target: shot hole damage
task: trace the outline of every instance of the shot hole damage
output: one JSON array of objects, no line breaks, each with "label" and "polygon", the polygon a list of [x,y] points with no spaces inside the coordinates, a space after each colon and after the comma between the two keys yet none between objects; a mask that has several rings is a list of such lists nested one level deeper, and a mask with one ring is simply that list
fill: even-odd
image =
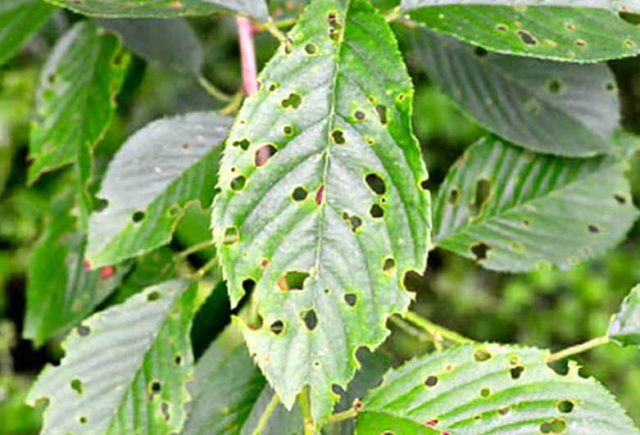
[{"label": "shot hole damage", "polygon": [[146,215],[144,211],[137,211],[133,213],[131,218],[133,223],[139,223],[144,219]]},{"label": "shot hole damage", "polygon": [[430,388],[435,387],[438,383],[439,380],[437,376],[433,375],[427,377],[424,383],[425,386]]},{"label": "shot hole damage", "polygon": [[524,44],[531,46],[535,46],[538,45],[538,41],[533,35],[533,34],[526,30],[522,29],[521,29],[516,32]]},{"label": "shot hole damage", "polygon": [[293,190],[292,194],[292,198],[295,202],[299,202],[303,201],[307,198],[308,194],[307,190],[303,187],[302,186],[298,186]]},{"label": "shot hole damage", "polygon": [[544,434],[559,434],[565,432],[567,428],[567,424],[565,420],[560,418],[555,418],[550,420],[546,421],[539,426],[540,432]]},{"label": "shot hole damage", "polygon": [[394,258],[389,257],[384,260],[383,267],[383,271],[386,273],[393,273],[395,269],[396,263]]},{"label": "shot hole damage", "polygon": [[281,320],[276,320],[270,325],[270,329],[273,334],[277,335],[281,335],[284,331],[285,326],[283,321]]},{"label": "shot hole damage", "polygon": [[305,311],[301,314],[301,317],[304,323],[306,328],[310,331],[314,331],[318,324],[318,318],[316,313],[314,309],[310,309]]},{"label": "shot hole damage", "polygon": [[525,367],[521,365],[517,365],[517,366],[510,368],[509,371],[510,377],[514,380],[516,380],[520,378],[525,370]]},{"label": "shot hole damage", "polygon": [[372,218],[377,219],[382,218],[384,215],[384,210],[381,206],[377,204],[373,204],[370,209],[370,214]]},{"label": "shot hole damage", "polygon": [[574,411],[575,405],[572,401],[568,400],[563,400],[559,402],[558,401],[557,407],[558,411],[562,413],[570,413]]},{"label": "shot hole damage", "polygon": [[88,326],[80,324],[80,325],[77,326],[76,330],[79,336],[84,337],[88,336],[91,332],[91,328]]},{"label": "shot hole damage", "polygon": [[353,232],[355,232],[361,227],[363,223],[362,219],[358,216],[354,215],[351,215],[347,212],[343,212],[343,213],[342,217],[346,224],[350,227]]},{"label": "shot hole damage", "polygon": [[286,99],[282,100],[281,105],[283,108],[288,109],[298,109],[302,103],[302,98],[299,94],[295,93],[291,93]]},{"label": "shot hole damage", "polygon": [[256,167],[261,167],[267,164],[270,159],[276,154],[278,150],[273,144],[268,144],[263,146],[256,150],[254,159],[254,163]]},{"label": "shot hole damage", "polygon": [[241,139],[243,140],[234,141],[232,144],[232,146],[237,147],[243,150],[247,150],[250,147],[251,143],[248,139]]},{"label": "shot hole damage", "polygon": [[238,177],[233,178],[230,184],[232,190],[236,191],[236,192],[240,191],[244,189],[246,185],[246,177],[242,176],[238,176]]},{"label": "shot hole damage", "polygon": [[480,348],[475,349],[473,356],[474,360],[477,362],[484,362],[489,360],[492,358],[492,354],[486,349],[482,347],[478,347]]},{"label": "shot hole damage", "polygon": [[347,305],[351,307],[353,307],[356,305],[357,301],[357,295],[354,293],[346,293],[344,296],[344,300]]},{"label": "shot hole damage", "polygon": [[237,228],[235,227],[228,227],[225,231],[225,233],[223,239],[223,245],[228,246],[229,246],[233,245],[237,243],[239,239],[239,232]]},{"label": "shot hole damage", "polygon": [[470,250],[473,255],[477,261],[482,261],[486,260],[491,249],[489,245],[483,242],[479,242],[471,245]]},{"label": "shot hole damage", "polygon": [[248,278],[250,279],[245,279],[242,283],[242,287],[245,292],[250,292],[254,289],[256,285],[256,281],[254,279]]},{"label": "shot hole damage", "polygon": [[77,393],[78,395],[82,395],[83,393],[83,384],[81,380],[79,379],[73,379],[70,383],[70,385],[71,389]]},{"label": "shot hole damage", "polygon": [[339,129],[336,129],[331,132],[332,141],[336,144],[339,145],[343,145],[346,143],[346,139],[343,131]]},{"label": "shot hole damage", "polygon": [[375,194],[380,195],[384,195],[386,191],[386,185],[383,179],[378,175],[374,173],[370,173],[365,176],[365,180],[368,186]]},{"label": "shot hole damage", "polygon": [[304,272],[300,271],[288,271],[282,276],[277,280],[277,285],[281,291],[299,291],[303,289],[305,282],[309,277],[309,273]]}]

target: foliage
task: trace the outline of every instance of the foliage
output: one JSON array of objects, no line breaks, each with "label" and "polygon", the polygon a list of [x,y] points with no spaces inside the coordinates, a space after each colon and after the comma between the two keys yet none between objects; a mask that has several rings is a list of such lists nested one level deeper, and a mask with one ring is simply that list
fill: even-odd
[{"label": "foliage", "polygon": [[[638,100],[632,88],[640,43],[640,10],[632,0],[523,1],[518,7],[506,0],[314,0],[308,1],[8,0],[0,10],[0,195],[0,268],[0,314],[19,320],[0,320],[0,431],[58,433],[328,433],[514,433],[638,433],[637,388],[640,334],[639,288],[623,293],[639,281],[634,198],[640,191],[635,153],[640,144],[631,114]],[[591,349],[583,375],[573,357]],[[25,295],[24,317],[14,297],[16,287]],[[616,393],[628,413],[594,374]],[[42,371],[32,384],[26,372]],[[261,71],[255,75],[253,45]]]}]

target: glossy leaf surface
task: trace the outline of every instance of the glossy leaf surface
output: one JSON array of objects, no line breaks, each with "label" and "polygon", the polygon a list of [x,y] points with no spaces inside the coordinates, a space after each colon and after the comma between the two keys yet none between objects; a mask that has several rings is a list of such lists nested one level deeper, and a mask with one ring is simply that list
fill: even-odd
[{"label": "glossy leaf surface", "polygon": [[609,327],[608,334],[614,340],[624,345],[640,345],[640,286],[636,286],[625,299],[622,304],[619,312],[613,318]]},{"label": "glossy leaf surface", "polygon": [[0,64],[6,61],[13,56],[32,35],[49,19],[53,12],[54,8],[39,0],[3,0],[0,6]]},{"label": "glossy leaf surface", "polygon": [[283,47],[260,75],[261,89],[245,103],[232,130],[223,159],[219,185],[221,192],[214,205],[213,228],[233,303],[237,304],[247,289],[255,288],[263,325],[258,329],[242,326],[250,350],[285,405],[290,407],[305,384],[311,386],[313,416],[320,422],[328,415],[337,397],[332,391],[333,383],[344,387],[355,373],[355,350],[361,346],[377,347],[388,334],[385,323],[389,314],[406,310],[410,298],[403,286],[404,274],[411,270],[423,271],[429,240],[429,195],[419,186],[428,177],[419,150],[411,131],[412,87],[392,34],[383,17],[365,0],[321,0],[310,3],[297,26],[290,32],[291,46]]}]

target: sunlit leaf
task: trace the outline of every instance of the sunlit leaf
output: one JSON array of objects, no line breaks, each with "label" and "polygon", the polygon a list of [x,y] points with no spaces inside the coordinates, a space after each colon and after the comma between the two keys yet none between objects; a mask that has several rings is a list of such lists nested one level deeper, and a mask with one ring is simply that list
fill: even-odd
[{"label": "sunlit leaf", "polygon": [[54,8],[39,0],[2,0],[0,7],[0,64],[6,61],[13,56],[32,35],[49,19],[53,12]]},{"label": "sunlit leaf", "polygon": [[493,51],[551,59],[582,62],[595,62],[610,59],[633,56],[640,52],[640,28],[618,15],[617,8],[640,12],[640,7],[635,0],[612,1],[602,0],[524,0],[515,2],[508,0],[403,0],[403,9],[409,12],[412,19],[433,30],[451,35]]},{"label": "sunlit leaf", "polygon": [[620,105],[614,76],[605,64],[581,65],[502,55],[487,52],[449,37],[421,28],[415,32],[414,43],[416,59],[429,74],[430,78],[460,106],[485,127],[513,142],[536,151],[568,156],[584,156],[611,152],[615,149],[612,139],[620,118]]},{"label": "sunlit leaf", "polygon": [[93,267],[114,264],[124,259],[143,254],[169,242],[176,224],[189,203],[197,201],[204,207],[208,207],[213,197],[221,142],[225,139],[231,122],[229,118],[223,117],[210,112],[196,112],[185,115],[156,121],[146,126],[128,139],[111,162],[100,191],[97,196],[106,202],[106,207],[90,218],[87,257]]},{"label": "sunlit leaf", "polygon": [[321,0],[312,2],[290,35],[291,44],[282,47],[260,76],[261,89],[245,103],[232,130],[223,161],[212,223],[232,301],[236,305],[247,289],[254,288],[263,326],[256,329],[242,326],[247,343],[264,373],[286,406],[291,407],[304,385],[310,385],[313,416],[320,422],[327,416],[337,398],[331,385],[346,386],[356,370],[355,353],[359,346],[377,347],[388,334],[385,321],[391,313],[406,311],[410,298],[402,283],[406,273],[423,270],[429,241],[430,214],[428,193],[420,187],[427,175],[411,126],[412,87],[392,34],[383,17],[366,1]]},{"label": "sunlit leaf", "polygon": [[566,375],[559,375],[545,363],[550,353],[533,348],[496,345],[465,345],[426,355],[411,361],[387,374],[381,386],[369,393],[363,402],[362,411],[357,420],[357,434],[379,433],[414,434],[466,434],[565,433],[576,434],[635,434],[640,433],[609,392],[593,378],[585,379],[578,374],[578,366],[572,362]]},{"label": "sunlit leaf", "polygon": [[36,119],[33,123],[30,138],[30,158],[34,160],[29,170],[29,182],[35,182],[43,172],[53,170],[75,161],[81,155],[81,151],[94,147],[102,138],[111,120],[115,106],[115,97],[121,86],[128,61],[128,55],[124,54],[117,36],[107,34],[90,22],[80,22],[64,35],[57,43],[43,71],[38,95]]},{"label": "sunlit leaf", "polygon": [[630,293],[625,299],[622,304],[619,312],[613,318],[610,324],[608,332],[609,337],[624,345],[640,345],[640,285],[633,288]]},{"label": "sunlit leaf", "polygon": [[624,163],[609,156],[589,159],[571,159],[537,154],[507,144],[494,137],[486,137],[471,147],[451,169],[439,191],[434,208],[435,240],[439,246],[476,260],[489,269],[509,271],[526,271],[534,269],[542,263],[550,263],[564,269],[602,253],[621,240],[637,217],[637,212],[631,201],[629,185],[624,176]]},{"label": "sunlit leaf", "polygon": [[193,313],[194,288],[183,281],[172,281],[149,289],[131,298],[126,302],[90,317],[73,331],[63,343],[66,354],[58,367],[47,366],[34,386],[28,398],[31,404],[42,397],[49,400],[45,411],[43,433],[69,433],[114,434],[133,433],[168,434],[180,432],[185,420],[185,404],[190,398],[186,385],[194,376],[189,332]]}]

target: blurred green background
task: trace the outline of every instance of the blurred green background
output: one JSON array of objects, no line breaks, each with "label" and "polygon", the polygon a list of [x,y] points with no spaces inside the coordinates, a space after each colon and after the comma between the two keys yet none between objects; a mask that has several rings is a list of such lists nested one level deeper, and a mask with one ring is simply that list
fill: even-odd
[{"label": "blurred green background", "polygon": [[[640,228],[635,227],[627,241],[604,257],[566,271],[542,270],[522,275],[497,274],[483,270],[470,261],[442,251],[433,252],[424,278],[412,283],[418,294],[416,310],[434,321],[474,339],[546,347],[556,350],[604,334],[610,317],[631,287],[640,281]],[[0,290],[0,434],[26,434],[38,432],[41,411],[28,408],[23,402],[31,382],[45,364],[60,357],[59,338],[38,349],[20,338],[25,306],[26,273],[30,253],[43,229],[50,198],[63,187],[69,174],[64,171],[47,175],[33,187],[26,187],[28,129],[40,70],[55,40],[79,17],[61,10],[13,61],[0,67]],[[195,77],[134,58],[119,103],[118,114],[106,138],[95,155],[99,174],[128,135],[148,122],[159,117],[196,110],[217,110],[223,105],[203,91]],[[397,28],[416,87],[415,126],[431,176],[431,187],[435,190],[449,167],[467,146],[484,133],[430,83],[428,77],[416,69],[401,29]],[[598,377],[620,400],[636,422],[640,424],[640,352],[611,345],[577,357],[585,366],[584,373]],[[200,37],[206,52],[205,77],[229,94],[235,93],[241,84],[234,19],[213,17],[190,20]],[[640,59],[628,59],[610,64],[618,76],[625,128],[640,132]],[[197,354],[201,352],[229,318],[227,299],[218,292],[205,305],[195,324],[193,335]],[[208,238],[208,212],[192,208],[181,224],[170,248],[177,250]],[[385,347],[399,361],[428,350],[427,346],[396,330]],[[266,33],[256,36],[259,63],[264,65],[276,48],[276,40]],[[629,171],[638,205],[640,198],[640,159],[635,157]],[[204,262],[212,252],[205,252],[193,262]],[[282,7],[283,16],[295,14],[295,6],[292,10]],[[120,293],[113,302],[125,296]]]}]

